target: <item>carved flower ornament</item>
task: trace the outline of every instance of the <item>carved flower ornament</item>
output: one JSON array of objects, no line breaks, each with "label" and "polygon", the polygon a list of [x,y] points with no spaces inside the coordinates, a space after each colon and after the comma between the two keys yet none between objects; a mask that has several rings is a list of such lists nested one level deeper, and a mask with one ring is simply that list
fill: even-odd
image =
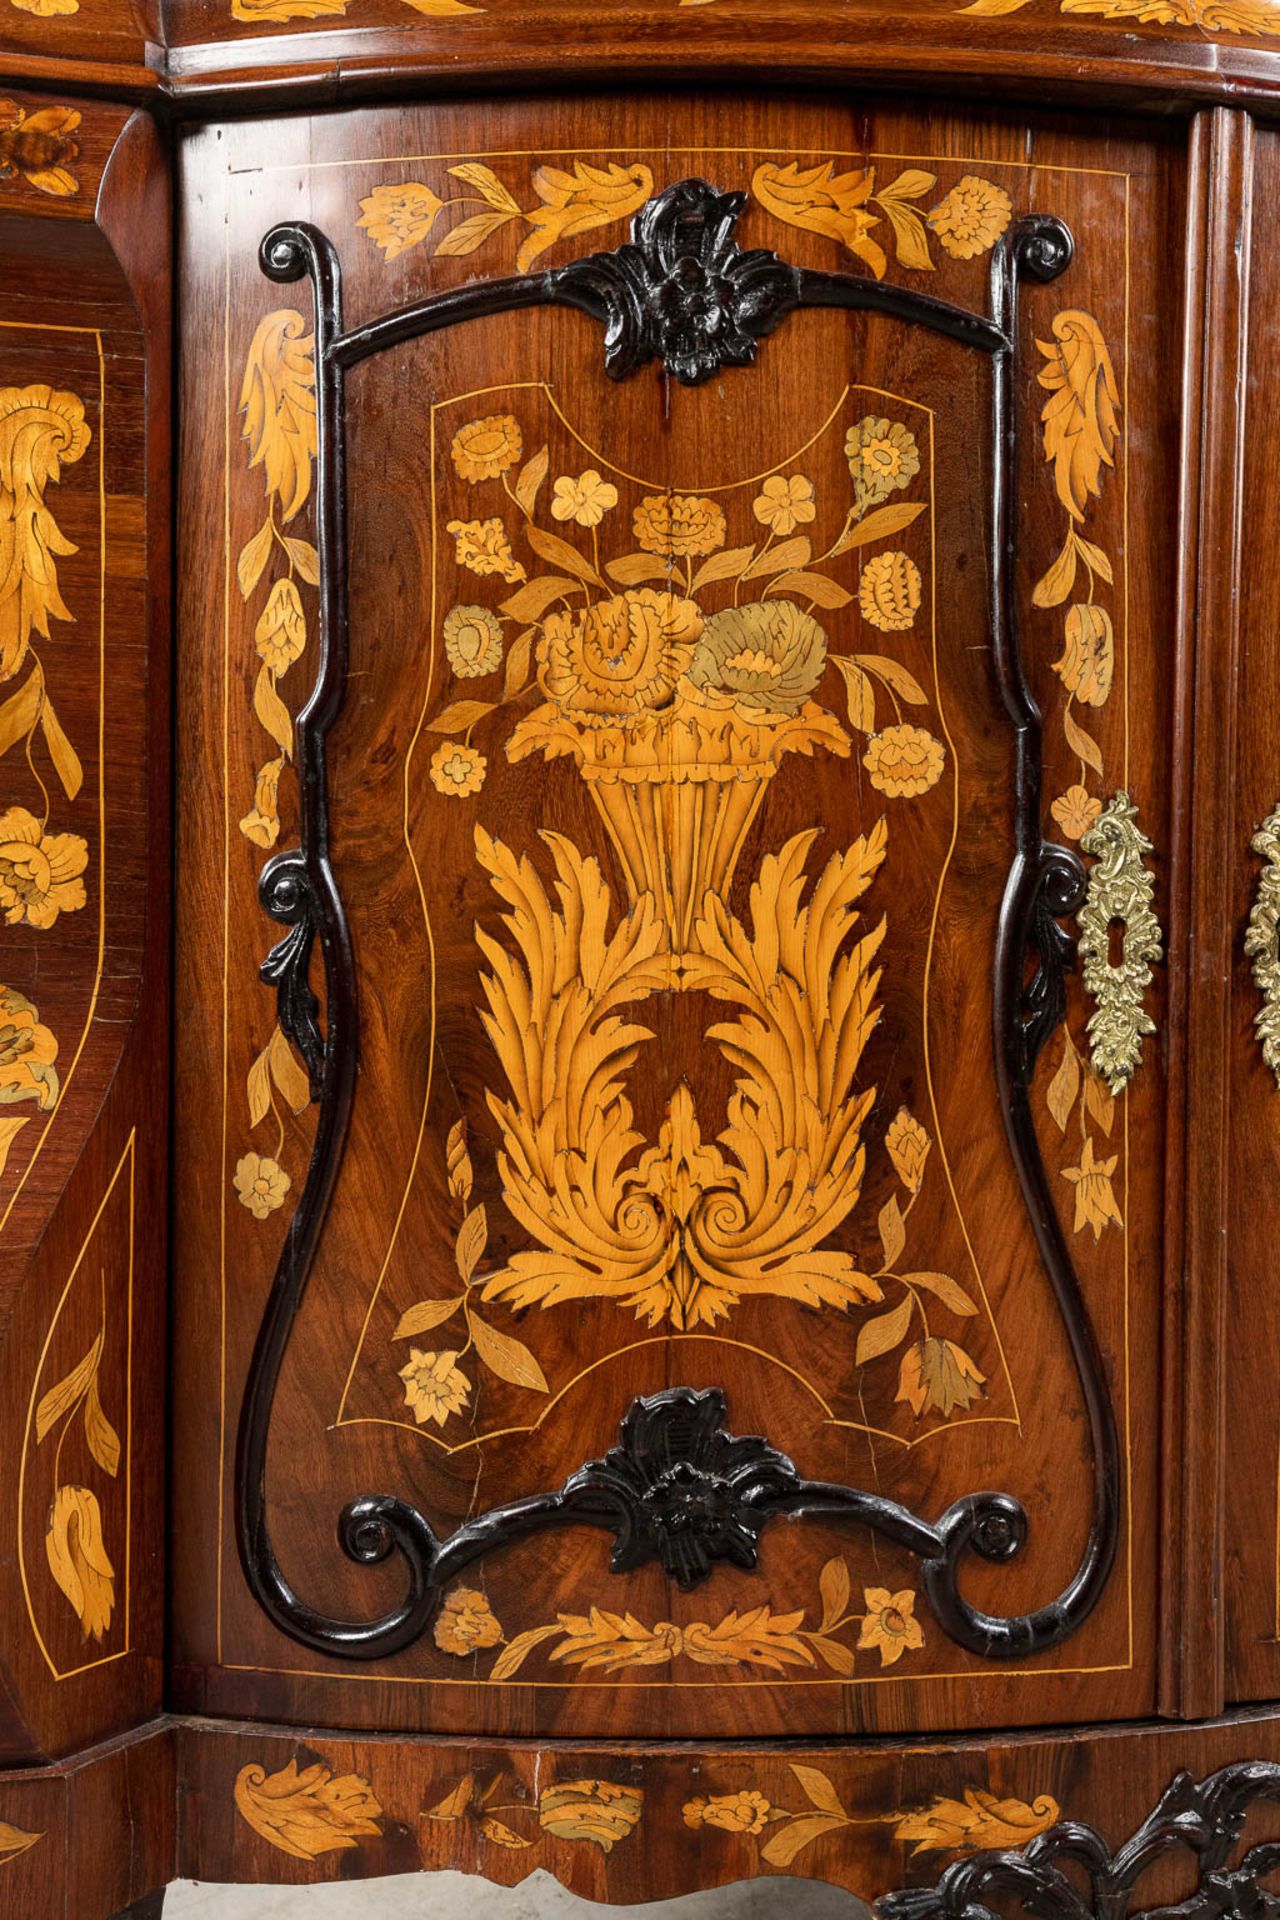
[{"label": "carved flower ornament", "polygon": [[701,384],[727,365],[746,366],[753,360],[757,343],[795,302],[796,272],[767,250],[743,251],[733,239],[733,227],[748,202],[743,192],[719,193],[704,181],[687,180],[646,202],[633,221],[632,240],[609,255],[593,256],[564,270],[569,278],[591,288],[610,313],[605,361],[613,377],[621,377],[655,354],[681,384]]},{"label": "carved flower ornament", "polygon": [[794,1465],[759,1437],[734,1437],[725,1432],[726,1404],[722,1391],[686,1389],[636,1401],[621,1425],[622,1444],[575,1476],[569,1487],[586,1486],[616,1500],[623,1514],[612,1558],[613,1571],[628,1571],[656,1557],[669,1577],[686,1591],[708,1576],[715,1560],[726,1559],[747,1571],[756,1565],[759,1535],[767,1515],[767,1500],[798,1484]]}]

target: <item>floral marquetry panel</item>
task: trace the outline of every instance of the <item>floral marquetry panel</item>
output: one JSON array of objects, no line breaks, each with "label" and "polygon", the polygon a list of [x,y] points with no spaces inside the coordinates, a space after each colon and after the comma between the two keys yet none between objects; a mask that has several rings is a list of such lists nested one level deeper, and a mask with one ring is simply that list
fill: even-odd
[{"label": "floral marquetry panel", "polygon": [[[1156,295],[1172,208],[1163,145],[1149,133],[1067,141],[1053,125],[896,112],[634,100],[416,109],[241,126],[188,142],[206,186],[188,205],[184,413],[179,972],[177,1619],[186,1696],[221,1711],[496,1731],[799,1733],[1150,1712],[1161,1117],[1162,920],[1167,900],[1167,645],[1174,338]],[[270,1287],[315,1238],[268,1425],[265,1510],[282,1572],[319,1614],[360,1622],[396,1604],[404,1573],[344,1558],[334,1528],[353,1496],[397,1493],[443,1538],[487,1511],[607,1468],[675,1537],[642,1554],[584,1526],[508,1539],[448,1580],[425,1630],[351,1690],[342,1664],[276,1633],[244,1587],[235,1531],[237,1418]],[[1059,1642],[1016,1662],[961,1644],[909,1534],[821,1515],[744,1527],[714,1489],[728,1459],[772,1499],[790,1469],[706,1429],[669,1483],[619,1427],[638,1395],[719,1389],[730,1436],[761,1436],[803,1480],[875,1493],[932,1526],[962,1496],[997,1488],[1026,1509],[1026,1544],[960,1559],[963,1599],[1002,1619],[1049,1606],[1087,1555],[1101,1468],[1119,1506],[1094,1604]],[[260,271],[263,235],[302,220],[330,239],[349,328],[451,288],[470,316],[352,365],[345,379],[348,538],[336,552],[325,514],[325,369],[310,285]],[[316,818],[314,705],[335,589],[349,607],[345,685],[326,723],[325,828],[350,940],[351,1009],[282,883]],[[624,1783],[576,1782],[513,1822],[455,1768],[431,1817],[625,1848],[639,1819]],[[1037,825],[1078,892],[1034,911],[1012,974],[998,977],[1003,901],[1025,812],[1010,635],[1044,722],[1021,740]],[[990,300],[1031,214],[1065,222],[1075,253],[1020,289],[1008,406],[999,412]],[[331,1156],[326,1089],[349,1017],[355,1037],[346,1146]],[[1092,971],[1070,973],[1086,870],[1106,908]],[[236,1787],[241,1814],[262,1834],[274,1789],[256,1774]],[[338,1786],[297,1777],[309,1832]],[[766,1843],[814,1813],[797,1784]],[[1114,867],[1113,823],[1130,821],[1138,868]],[[316,1167],[332,1169],[332,1198],[312,1237]],[[839,311],[816,297],[834,274],[856,288]],[[1097,1382],[1115,1434],[1098,1461]],[[1010,976],[1028,993],[997,1031]],[[1106,928],[1129,914],[1120,970]],[[378,1809],[342,1789],[357,1826]],[[1010,480],[1004,548],[996,473]]]}]

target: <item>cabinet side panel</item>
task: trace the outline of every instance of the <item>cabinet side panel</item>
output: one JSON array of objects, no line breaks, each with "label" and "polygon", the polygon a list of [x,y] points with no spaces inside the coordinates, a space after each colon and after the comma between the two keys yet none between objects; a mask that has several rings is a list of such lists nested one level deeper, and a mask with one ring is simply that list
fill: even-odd
[{"label": "cabinet side panel", "polygon": [[45,116],[0,192],[0,506],[4,559],[0,614],[0,1356],[5,1384],[0,1429],[6,1519],[0,1544],[0,1657],[5,1701],[0,1742],[9,1761],[63,1752],[150,1716],[160,1705],[164,1617],[165,1222],[168,1119],[168,610],[169,206],[167,156],[149,119],[85,103],[21,101],[19,113]]}]

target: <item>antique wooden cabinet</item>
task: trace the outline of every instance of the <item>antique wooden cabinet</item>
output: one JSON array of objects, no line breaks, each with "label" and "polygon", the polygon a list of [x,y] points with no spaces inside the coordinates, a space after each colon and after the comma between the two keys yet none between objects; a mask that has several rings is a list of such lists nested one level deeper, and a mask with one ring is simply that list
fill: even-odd
[{"label": "antique wooden cabinet", "polygon": [[593,1900],[640,1902],[768,1874],[839,1883],[895,1920],[1272,1914],[1280,1848],[1280,738],[1280,4],[1275,0],[917,0],[603,0],[0,0],[0,1489],[0,1912],[44,1920],[158,1913],[170,1879],[307,1882],[457,1867],[508,1884],[541,1867]]}]

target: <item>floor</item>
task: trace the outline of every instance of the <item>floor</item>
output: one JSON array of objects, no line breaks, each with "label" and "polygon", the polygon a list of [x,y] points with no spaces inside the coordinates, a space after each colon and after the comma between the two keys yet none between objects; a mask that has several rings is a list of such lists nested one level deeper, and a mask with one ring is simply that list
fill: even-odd
[{"label": "floor", "polygon": [[590,1920],[800,1920],[867,1920],[867,1909],[851,1896],[825,1886],[789,1878],[774,1878],[646,1907],[604,1908],[577,1900],[541,1872],[534,1872],[520,1887],[508,1891],[460,1874],[416,1875],[364,1884],[344,1883],[304,1889],[232,1888],[185,1882],[170,1888],[163,1920],[479,1920]]}]

